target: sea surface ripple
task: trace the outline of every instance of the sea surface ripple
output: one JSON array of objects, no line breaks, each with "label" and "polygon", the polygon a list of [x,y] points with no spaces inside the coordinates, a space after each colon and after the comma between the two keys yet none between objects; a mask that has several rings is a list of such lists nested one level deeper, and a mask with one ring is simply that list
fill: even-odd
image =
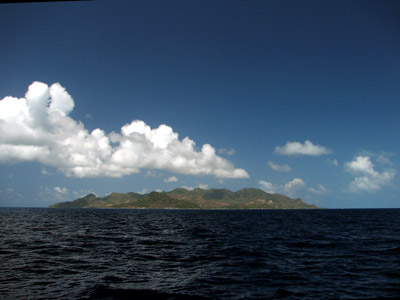
[{"label": "sea surface ripple", "polygon": [[269,299],[397,299],[400,295],[400,209],[364,210],[205,210],[53,209],[44,209],[0,208],[0,299],[146,299]]}]

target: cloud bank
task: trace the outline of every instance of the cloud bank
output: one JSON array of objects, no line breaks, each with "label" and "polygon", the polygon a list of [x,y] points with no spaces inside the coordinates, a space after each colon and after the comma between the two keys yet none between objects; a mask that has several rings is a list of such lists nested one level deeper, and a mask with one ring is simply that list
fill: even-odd
[{"label": "cloud bank", "polygon": [[315,145],[311,142],[311,141],[307,140],[302,144],[298,142],[287,142],[287,144],[286,145],[281,147],[279,146],[276,147],[274,152],[278,154],[290,156],[293,155],[306,155],[317,156],[329,154],[331,153],[331,151],[323,146]]},{"label": "cloud bank", "polygon": [[353,161],[345,163],[345,168],[348,172],[352,173],[357,176],[354,180],[350,183],[349,188],[351,192],[374,192],[380,190],[382,187],[390,185],[392,181],[396,174],[395,170],[389,170],[381,172],[377,172],[374,168],[374,165],[371,161],[370,156],[356,156]]},{"label": "cloud bank", "polygon": [[85,128],[83,123],[76,121],[67,115],[74,109],[74,102],[72,98],[60,84],[56,83],[50,86],[39,82],[35,82],[30,85],[24,98],[6,97],[0,100],[0,163],[34,161],[57,168],[67,176],[74,177],[120,177],[134,173],[138,173],[142,169],[160,169],[182,174],[197,175],[211,175],[221,178],[246,178],[250,175],[243,169],[235,168],[232,163],[216,154],[215,148],[208,144],[204,144],[198,152],[195,148],[195,142],[187,137],[180,141],[177,134],[172,128],[164,124],[154,129],[150,128],[144,121],[136,120],[123,126],[120,133],[112,132],[108,134],[98,128],[90,132]]}]

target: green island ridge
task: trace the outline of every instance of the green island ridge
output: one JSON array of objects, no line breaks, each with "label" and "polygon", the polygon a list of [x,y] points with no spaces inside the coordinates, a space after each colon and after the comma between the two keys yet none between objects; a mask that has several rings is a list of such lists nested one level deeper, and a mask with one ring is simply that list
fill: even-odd
[{"label": "green island ridge", "polygon": [[143,195],[136,193],[113,193],[104,197],[98,197],[93,194],[89,194],[81,198],[72,201],[57,203],[49,207],[54,208],[121,208],[144,209],[318,209],[317,205],[305,203],[301,198],[293,199],[281,194],[271,194],[267,193],[262,190],[253,188],[246,188],[235,192],[225,189],[210,189],[208,190],[197,188],[193,190],[189,190],[182,188],[178,188],[168,192],[152,192]]}]

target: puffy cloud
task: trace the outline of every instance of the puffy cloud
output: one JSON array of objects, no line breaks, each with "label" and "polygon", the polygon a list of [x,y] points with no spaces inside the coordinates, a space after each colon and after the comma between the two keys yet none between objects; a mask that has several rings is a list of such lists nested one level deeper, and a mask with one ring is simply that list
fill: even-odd
[{"label": "puffy cloud", "polygon": [[164,182],[168,183],[177,182],[178,180],[178,178],[174,176],[171,176],[171,177],[164,179]]},{"label": "puffy cloud", "polygon": [[282,147],[278,146],[276,147],[274,152],[278,154],[291,156],[292,155],[305,155],[318,156],[328,154],[332,153],[331,152],[331,151],[323,146],[315,145],[314,145],[311,141],[307,140],[302,144],[298,142],[287,142],[287,144],[286,145]]},{"label": "puffy cloud", "polygon": [[303,188],[305,186],[305,182],[302,179],[298,178],[294,178],[293,180],[289,182],[284,185],[284,190],[290,193],[296,190]]},{"label": "puffy cloud", "polygon": [[209,144],[204,144],[199,152],[195,148],[195,142],[187,137],[181,141],[171,127],[163,124],[153,129],[144,122],[137,120],[123,126],[120,133],[113,132],[108,134],[98,128],[90,132],[82,124],[68,116],[74,106],[74,101],[61,85],[56,83],[48,87],[45,83],[34,82],[29,88],[24,98],[6,97],[0,101],[0,163],[12,162],[37,161],[45,165],[55,167],[68,176],[79,177],[119,177],[138,172],[142,169],[159,169],[189,175],[213,175],[220,178],[246,178],[250,175],[243,169],[235,168],[231,162],[217,155],[215,149]]},{"label": "puffy cloud", "polygon": [[290,166],[286,164],[284,165],[280,165],[271,161],[269,161],[268,164],[268,166],[272,168],[275,171],[287,172],[291,171],[291,167]]},{"label": "puffy cloud", "polygon": [[371,174],[375,173],[374,166],[370,159],[370,157],[366,156],[358,156],[353,161],[345,163],[347,170],[353,173],[361,173],[373,175]]},{"label": "puffy cloud", "polygon": [[356,156],[353,161],[345,163],[345,169],[356,176],[349,186],[350,191],[355,192],[374,192],[380,190],[384,186],[390,185],[392,181],[396,174],[395,170],[387,170],[382,172],[378,172],[374,169],[374,165],[371,161],[371,158],[368,156]]}]

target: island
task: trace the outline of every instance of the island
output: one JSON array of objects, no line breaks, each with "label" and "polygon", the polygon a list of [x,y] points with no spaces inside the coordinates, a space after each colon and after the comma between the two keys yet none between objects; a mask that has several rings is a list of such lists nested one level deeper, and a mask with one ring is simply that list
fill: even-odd
[{"label": "island", "polygon": [[72,201],[57,203],[49,207],[54,208],[121,208],[144,209],[317,209],[317,205],[305,203],[301,198],[293,199],[281,194],[271,194],[259,189],[253,188],[245,188],[235,192],[225,189],[205,189],[197,188],[192,190],[188,190],[183,188],[178,188],[168,192],[158,192],[154,191],[147,194],[140,194],[131,192],[127,193],[112,193],[104,197],[98,197],[93,194],[89,194],[81,198]]}]

